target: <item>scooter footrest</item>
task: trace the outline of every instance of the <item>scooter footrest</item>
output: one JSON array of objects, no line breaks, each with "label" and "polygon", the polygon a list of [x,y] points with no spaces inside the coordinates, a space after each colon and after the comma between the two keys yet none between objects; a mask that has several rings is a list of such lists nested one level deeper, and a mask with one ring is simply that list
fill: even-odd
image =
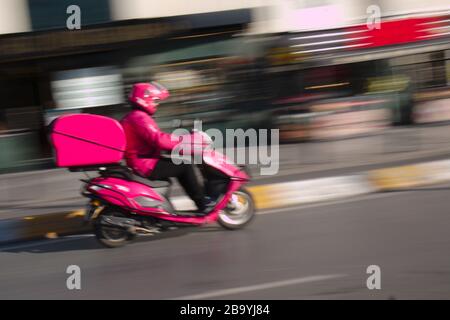
[{"label": "scooter footrest", "polygon": [[180,210],[182,211],[176,211],[175,214],[176,216],[183,217],[201,217],[205,215],[201,213],[196,211],[186,211]]}]

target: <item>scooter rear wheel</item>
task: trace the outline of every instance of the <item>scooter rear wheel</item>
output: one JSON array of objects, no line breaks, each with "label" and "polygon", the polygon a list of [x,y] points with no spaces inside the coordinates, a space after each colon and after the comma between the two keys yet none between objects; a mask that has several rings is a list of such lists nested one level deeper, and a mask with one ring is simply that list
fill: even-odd
[{"label": "scooter rear wheel", "polygon": [[121,217],[126,217],[126,215],[118,210],[111,208],[105,208],[97,219],[94,223],[94,232],[97,239],[100,243],[106,247],[111,248],[115,248],[124,246],[130,242],[135,239],[136,235],[131,233],[126,230],[122,228],[112,226],[108,226],[101,223],[102,216]]},{"label": "scooter rear wheel", "polygon": [[218,219],[218,223],[223,227],[230,230],[233,230],[242,228],[252,221],[256,213],[254,201],[250,193],[245,189],[241,189],[235,192],[234,192],[227,207],[222,211],[220,213]]}]

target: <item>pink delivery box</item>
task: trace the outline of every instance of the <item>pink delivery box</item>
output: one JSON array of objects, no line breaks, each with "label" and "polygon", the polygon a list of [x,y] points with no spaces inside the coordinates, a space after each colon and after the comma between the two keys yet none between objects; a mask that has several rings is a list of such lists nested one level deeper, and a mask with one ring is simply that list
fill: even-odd
[{"label": "pink delivery box", "polygon": [[126,139],[124,131],[121,125],[117,120],[103,116],[88,114],[72,114],[61,116],[52,122],[50,135],[51,141],[55,150],[55,158],[57,167],[74,167],[113,164],[119,163],[123,158],[126,146]]}]

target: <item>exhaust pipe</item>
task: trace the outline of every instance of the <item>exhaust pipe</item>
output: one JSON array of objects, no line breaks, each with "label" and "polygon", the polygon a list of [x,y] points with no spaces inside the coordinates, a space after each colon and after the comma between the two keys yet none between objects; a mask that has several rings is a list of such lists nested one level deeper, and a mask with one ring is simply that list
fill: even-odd
[{"label": "exhaust pipe", "polygon": [[102,216],[101,219],[101,223],[104,225],[112,226],[125,229],[132,234],[139,234],[137,233],[146,234],[155,234],[160,232],[159,228],[154,227],[152,228],[144,228],[140,226],[139,227],[139,222],[133,219],[128,218],[116,217],[106,216]]}]

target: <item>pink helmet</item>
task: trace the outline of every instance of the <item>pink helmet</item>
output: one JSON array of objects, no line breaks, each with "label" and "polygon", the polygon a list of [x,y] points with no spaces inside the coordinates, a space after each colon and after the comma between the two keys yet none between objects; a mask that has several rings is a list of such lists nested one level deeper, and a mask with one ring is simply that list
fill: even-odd
[{"label": "pink helmet", "polygon": [[145,111],[151,115],[155,113],[159,102],[164,100],[169,97],[169,93],[167,89],[161,85],[155,82],[151,82],[149,83],[140,83],[134,84],[129,96],[129,101],[134,104],[141,108]]}]

